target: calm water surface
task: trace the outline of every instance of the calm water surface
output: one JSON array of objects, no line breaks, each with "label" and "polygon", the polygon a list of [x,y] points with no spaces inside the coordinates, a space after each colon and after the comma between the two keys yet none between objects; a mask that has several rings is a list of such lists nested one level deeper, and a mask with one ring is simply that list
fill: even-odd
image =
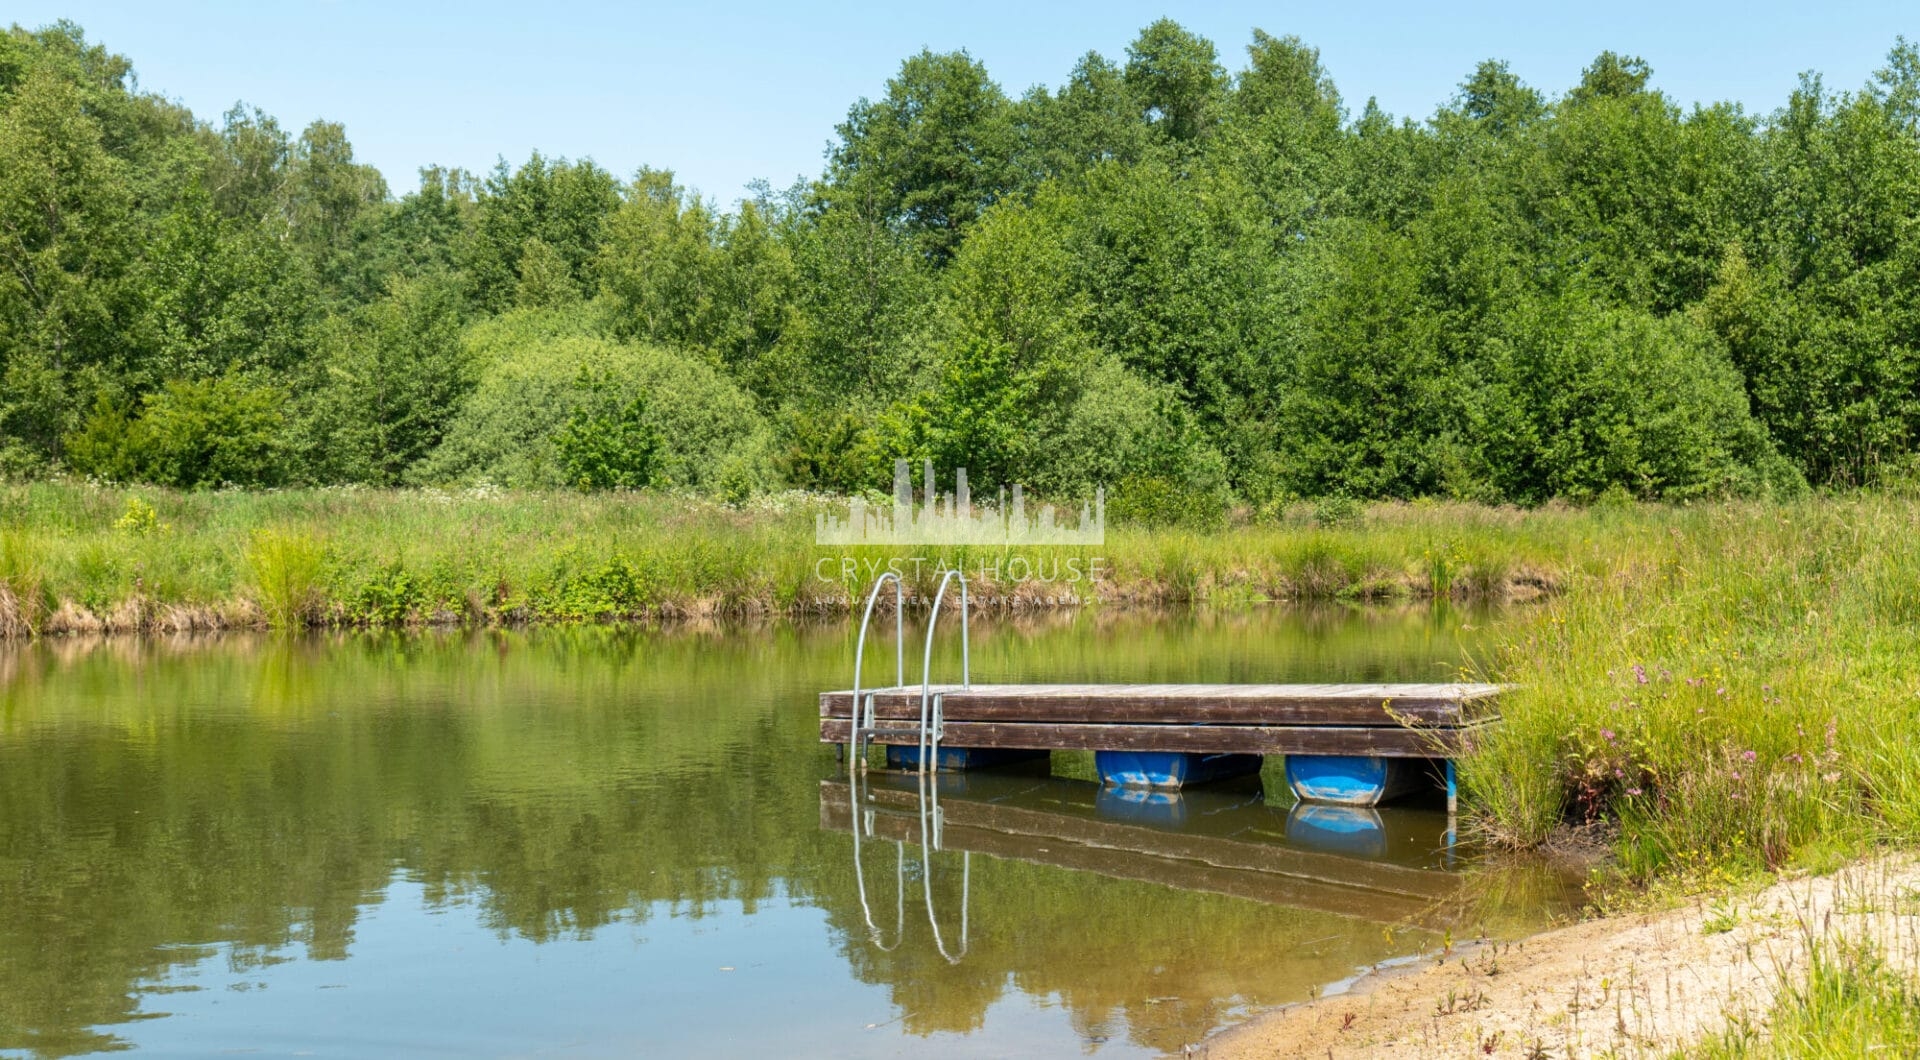
[{"label": "calm water surface", "polygon": [[[938,789],[940,849],[919,843],[932,812],[915,785],[878,777],[856,805],[832,749],[818,745],[815,692],[847,683],[853,644],[844,626],[755,628],[57,642],[0,648],[0,1055],[59,1056],[132,1047],[146,1053],[706,1055],[1149,1055],[1174,1051],[1261,1007],[1296,1000],[1371,963],[1426,948],[1448,917],[1483,916],[1425,900],[1457,888],[1441,813],[1402,809],[1356,832],[1292,818],[1281,785],[1249,780],[1151,803],[1100,795],[1087,756],[1055,755],[1051,769],[947,779]],[[975,680],[1347,681],[1451,679],[1476,647],[1490,616],[1441,611],[1255,611],[1225,616],[1060,616],[1032,624],[975,622]],[[1555,905],[1523,882],[1503,915],[1523,920]]]}]

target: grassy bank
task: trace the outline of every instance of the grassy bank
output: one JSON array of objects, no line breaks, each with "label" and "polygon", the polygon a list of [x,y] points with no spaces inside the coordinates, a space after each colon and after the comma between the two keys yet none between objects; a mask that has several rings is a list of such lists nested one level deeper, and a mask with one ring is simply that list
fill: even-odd
[{"label": "grassy bank", "polygon": [[967,571],[976,603],[993,608],[1277,599],[1394,598],[1536,594],[1602,556],[1609,523],[1574,512],[1530,512],[1457,506],[1382,506],[1365,512],[1304,506],[1280,518],[1208,531],[1115,529],[1101,548],[1000,550],[960,547],[900,551],[816,547],[812,540],[823,499],[786,494],[739,507],[669,495],[556,492],[311,490],[275,492],[179,492],[41,483],[0,487],[0,635],[245,627],[380,626],[629,620],[734,613],[833,614],[850,610],[877,565],[897,560],[915,596],[928,594],[943,564]]},{"label": "grassy bank", "polygon": [[[1621,868],[1634,880],[1830,864],[1880,840],[1920,835],[1920,626],[1920,501],[1869,495],[1777,504],[1518,510],[1439,504],[1296,507],[1278,516],[1205,531],[1114,528],[1100,549],[1003,551],[929,547],[920,556],[813,545],[818,498],[782,495],[739,508],[665,495],[335,490],[187,493],[42,482],[0,487],[0,633],[13,637],[102,630],[617,621],[735,613],[836,614],[852,609],[875,566],[897,559],[922,600],[944,564],[968,570],[977,606],[1000,609],[1289,599],[1544,596],[1507,614],[1504,649],[1484,662],[1485,676],[1519,685],[1463,767],[1462,779],[1481,830],[1497,844],[1529,848],[1551,841],[1568,823],[1599,822],[1619,846]],[[1018,559],[1053,579],[1010,577]]]},{"label": "grassy bank", "polygon": [[1631,877],[1706,878],[1730,870],[1831,865],[1878,841],[1920,837],[1920,588],[1919,503],[1895,497],[1861,497],[1774,507],[1717,507],[1663,515],[1657,532],[1622,541],[1605,567],[1572,572],[1564,593],[1520,614],[1493,672],[1520,687],[1503,701],[1504,723],[1490,731],[1463,768],[1463,779],[1490,836],[1521,848],[1545,842],[1569,819],[1616,825],[1621,868]]}]

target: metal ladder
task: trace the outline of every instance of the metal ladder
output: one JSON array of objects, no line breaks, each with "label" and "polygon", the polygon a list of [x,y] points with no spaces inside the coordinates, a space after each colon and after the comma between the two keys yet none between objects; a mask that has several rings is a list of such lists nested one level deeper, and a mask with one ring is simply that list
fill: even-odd
[{"label": "metal ladder", "polygon": [[[929,772],[929,763],[936,759],[944,730],[943,695],[931,689],[931,658],[938,621],[948,587],[957,579],[960,588],[962,655],[962,689],[970,688],[970,608],[966,579],[958,568],[946,571],[937,589],[928,622],[923,658],[923,674],[918,725],[881,725],[876,712],[875,692],[904,688],[904,583],[898,572],[881,572],[868,596],[856,645],[853,681],[848,752],[850,776],[866,770],[868,750],[875,738],[884,741],[914,739],[919,753],[918,772],[923,775]],[[869,690],[863,701],[860,685],[865,643],[879,593],[890,580],[894,585],[896,628],[896,684],[889,689]]]}]

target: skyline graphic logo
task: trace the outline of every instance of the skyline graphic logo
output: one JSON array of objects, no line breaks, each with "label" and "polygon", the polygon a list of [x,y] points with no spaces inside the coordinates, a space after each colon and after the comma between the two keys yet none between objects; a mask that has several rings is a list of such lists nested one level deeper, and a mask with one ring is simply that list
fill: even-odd
[{"label": "skyline graphic logo", "polygon": [[845,520],[823,513],[816,515],[816,544],[837,546],[884,545],[1096,546],[1105,544],[1104,489],[1098,489],[1091,504],[1082,504],[1077,522],[1067,526],[1054,506],[1044,504],[1037,513],[1029,513],[1022,486],[1014,484],[1010,499],[1003,488],[995,501],[976,503],[970,491],[965,467],[956,470],[953,492],[939,493],[932,460],[924,461],[920,503],[916,505],[908,460],[896,459],[892,508],[875,508],[860,497],[851,498]]}]

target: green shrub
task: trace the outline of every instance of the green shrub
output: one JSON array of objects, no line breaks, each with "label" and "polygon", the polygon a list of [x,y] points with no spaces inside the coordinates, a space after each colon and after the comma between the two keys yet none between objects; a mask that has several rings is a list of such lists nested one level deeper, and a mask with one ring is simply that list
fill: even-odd
[{"label": "green shrub", "polygon": [[398,484],[407,470],[439,445],[447,424],[472,384],[468,352],[460,344],[458,291],[448,279],[436,278],[426,281],[394,280],[380,300],[331,321],[321,331],[318,354],[302,401],[298,433],[307,473],[323,481],[344,481],[383,485]]},{"label": "green shrub", "polygon": [[116,530],[133,537],[140,537],[168,533],[171,529],[170,525],[160,522],[156,508],[136,496],[129,496],[123,514],[114,524]]},{"label": "green shrub", "polygon": [[113,481],[144,481],[187,489],[220,485],[269,486],[280,484],[286,474],[286,456],[282,436],[286,395],[281,390],[232,375],[208,379],[172,382],[143,399],[137,414],[102,397],[80,431],[68,439],[68,457],[76,470]]},{"label": "green shrub", "polygon": [[1491,425],[1488,463],[1501,496],[1531,503],[1555,497],[1586,499],[1621,489],[1636,496],[1672,500],[1714,495],[1798,492],[1805,487],[1751,418],[1741,378],[1711,335],[1682,316],[1658,319],[1641,312],[1606,308],[1580,292],[1565,298],[1522,307],[1489,349],[1493,381],[1480,395]]},{"label": "green shrub", "polygon": [[1223,493],[1198,489],[1181,480],[1159,476],[1136,476],[1125,477],[1117,485],[1107,505],[1108,516],[1115,524],[1153,528],[1172,527],[1215,528],[1225,523],[1226,507]]},{"label": "green shrub", "polygon": [[797,488],[851,493],[883,483],[887,465],[872,428],[851,410],[827,410],[791,407],[781,411],[778,427],[781,442],[775,459],[779,476],[787,485]]},{"label": "green shrub", "polygon": [[635,489],[653,484],[655,461],[661,446],[659,435],[646,420],[646,400],[638,396],[623,401],[605,379],[582,378],[586,399],[574,409],[553,440],[567,482],[582,490]]},{"label": "green shrub", "polygon": [[[466,340],[478,366],[478,384],[450,425],[444,442],[411,476],[423,482],[488,480],[506,486],[545,487],[574,485],[558,441],[578,411],[584,410],[586,433],[595,416],[612,414],[615,421],[638,401],[639,418],[631,430],[650,432],[659,441],[649,463],[649,483],[715,492],[724,478],[745,479],[760,489],[769,479],[769,431],[747,396],[710,364],[686,354],[609,340],[587,332],[583,325],[562,326],[547,314],[514,313],[473,328]],[[581,437],[572,452],[582,458]]]},{"label": "green shrub", "polygon": [[1175,522],[1210,522],[1225,511],[1228,495],[1225,459],[1203,438],[1191,415],[1169,386],[1149,382],[1112,359],[1102,359],[1083,372],[1077,383],[1079,394],[1058,430],[1043,440],[1030,485],[1044,496],[1083,498],[1105,485],[1124,514],[1129,512],[1151,525],[1166,525],[1168,515]]}]

